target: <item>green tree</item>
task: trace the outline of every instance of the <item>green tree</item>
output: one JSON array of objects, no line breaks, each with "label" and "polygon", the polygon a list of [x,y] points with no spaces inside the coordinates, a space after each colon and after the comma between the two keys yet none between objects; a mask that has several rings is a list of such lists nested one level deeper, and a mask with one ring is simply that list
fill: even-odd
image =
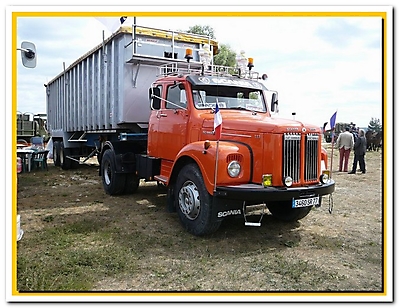
[{"label": "green tree", "polygon": [[188,31],[185,32],[196,34],[204,35],[209,36],[211,39],[215,39],[214,29],[208,25],[204,26],[199,25],[195,25],[195,26],[190,27]]},{"label": "green tree", "polygon": [[382,131],[382,126],[380,120],[380,119],[375,118],[371,118],[371,119],[368,126],[368,130],[374,131],[377,132]]},{"label": "green tree", "polygon": [[236,65],[236,53],[232,50],[230,46],[226,44],[221,44],[219,50],[218,54],[214,56],[214,64],[217,65],[227,66],[231,67],[235,67]]},{"label": "green tree", "polygon": [[[217,65],[233,67],[237,66],[236,65],[236,53],[232,50],[230,46],[226,44],[220,44],[218,52],[218,54],[214,56],[214,64]],[[185,32],[196,34],[204,35],[208,36],[212,39],[216,39],[213,28],[207,25],[206,26],[196,25],[191,27]]]}]

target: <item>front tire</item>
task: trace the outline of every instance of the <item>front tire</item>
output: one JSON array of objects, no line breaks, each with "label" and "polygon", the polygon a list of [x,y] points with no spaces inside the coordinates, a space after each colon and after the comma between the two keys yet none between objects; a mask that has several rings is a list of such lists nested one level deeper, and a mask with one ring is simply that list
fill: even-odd
[{"label": "front tire", "polygon": [[123,193],[125,189],[126,175],[121,173],[116,173],[116,165],[114,152],[110,149],[107,149],[104,153],[101,162],[101,169],[102,181],[105,192],[110,195],[117,195]]},{"label": "front tire", "polygon": [[196,164],[189,164],[182,168],[177,178],[175,193],[175,202],[177,211],[181,222],[185,229],[193,235],[200,236],[212,233],[216,231],[220,227],[221,221],[212,221],[211,213],[212,215],[212,197],[206,189],[201,172]]},{"label": "front tire", "polygon": [[286,222],[290,222],[299,220],[307,216],[312,208],[313,207],[293,208],[292,209],[292,205],[291,201],[284,201],[280,202],[270,202],[266,204],[273,217]]}]

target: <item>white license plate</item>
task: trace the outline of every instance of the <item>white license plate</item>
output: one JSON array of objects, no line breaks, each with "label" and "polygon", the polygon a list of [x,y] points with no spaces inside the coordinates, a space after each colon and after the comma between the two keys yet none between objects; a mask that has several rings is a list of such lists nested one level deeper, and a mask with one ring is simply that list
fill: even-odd
[{"label": "white license plate", "polygon": [[306,207],[315,206],[319,205],[319,197],[314,197],[310,198],[298,199],[293,199],[292,202],[292,208],[297,208]]}]

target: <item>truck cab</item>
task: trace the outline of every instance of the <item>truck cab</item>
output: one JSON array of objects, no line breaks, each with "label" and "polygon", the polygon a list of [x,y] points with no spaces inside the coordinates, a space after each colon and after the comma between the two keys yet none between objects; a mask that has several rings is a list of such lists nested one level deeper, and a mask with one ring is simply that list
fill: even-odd
[{"label": "truck cab", "polygon": [[[292,120],[273,118],[270,110],[277,102],[267,102],[266,88],[259,80],[259,73],[247,72],[244,76],[232,68],[228,69],[214,66],[207,70],[160,68],[165,72],[150,88],[151,113],[149,122],[147,156],[159,159],[160,165],[159,174],[154,177],[169,188],[169,205],[172,210],[177,210],[184,225],[190,232],[200,235],[215,231],[226,216],[244,217],[247,224],[252,225],[259,223],[247,221],[250,206],[259,205],[263,213],[266,207],[274,216],[283,220],[296,220],[305,217],[313,206],[321,206],[321,196],[334,192],[335,182],[328,178],[327,165],[327,156],[321,145],[322,133],[319,127]],[[215,136],[214,123],[216,105],[222,115],[222,132],[220,140]]]}]

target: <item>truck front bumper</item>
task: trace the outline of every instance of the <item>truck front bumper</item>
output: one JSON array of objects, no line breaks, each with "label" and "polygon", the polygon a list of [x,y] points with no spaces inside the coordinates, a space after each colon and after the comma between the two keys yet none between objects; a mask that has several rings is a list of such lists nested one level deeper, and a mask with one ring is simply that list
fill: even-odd
[{"label": "truck front bumper", "polygon": [[275,188],[277,187],[265,187],[255,184],[246,184],[230,186],[223,186],[217,187],[214,193],[214,198],[221,199],[227,199],[239,201],[266,203],[272,201],[285,201],[294,199],[307,198],[326,195],[333,193],[335,189],[335,181],[331,180],[328,183],[289,188],[283,187]]}]

